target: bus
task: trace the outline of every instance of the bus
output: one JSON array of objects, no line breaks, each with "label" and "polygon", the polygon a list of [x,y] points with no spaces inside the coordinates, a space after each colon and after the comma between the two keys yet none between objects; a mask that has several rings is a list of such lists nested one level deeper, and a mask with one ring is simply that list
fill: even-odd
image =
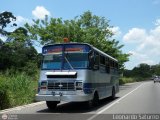
[{"label": "bus", "polygon": [[107,97],[115,98],[115,94],[119,91],[119,83],[118,64],[118,60],[105,53],[93,46],[89,44],[85,43],[65,43],[61,44],[45,45],[42,49],[43,58],[42,61],[39,81],[38,84],[38,92],[36,95],[36,101],[46,101],[46,104],[49,109],[55,109],[61,101],[68,102],[85,102],[90,105],[95,106],[99,104],[99,100],[103,99]]}]

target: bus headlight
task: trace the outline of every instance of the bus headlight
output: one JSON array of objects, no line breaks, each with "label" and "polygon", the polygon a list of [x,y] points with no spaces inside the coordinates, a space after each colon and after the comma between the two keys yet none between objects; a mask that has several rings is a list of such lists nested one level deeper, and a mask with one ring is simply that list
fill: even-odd
[{"label": "bus headlight", "polygon": [[83,86],[83,83],[81,82],[76,82],[76,90],[82,90]]},{"label": "bus headlight", "polygon": [[47,81],[42,81],[40,87],[40,89],[46,90],[47,88]]}]

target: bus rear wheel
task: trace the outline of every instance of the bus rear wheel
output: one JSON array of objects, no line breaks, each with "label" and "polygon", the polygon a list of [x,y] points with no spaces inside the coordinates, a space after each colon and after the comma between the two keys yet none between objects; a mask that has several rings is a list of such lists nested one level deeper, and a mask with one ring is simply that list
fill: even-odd
[{"label": "bus rear wheel", "polygon": [[115,98],[115,93],[116,95],[115,88],[115,87],[112,88],[112,92],[111,99],[114,100]]},{"label": "bus rear wheel", "polygon": [[46,103],[47,107],[51,110],[54,110],[57,106],[58,102],[56,101],[46,101]]}]

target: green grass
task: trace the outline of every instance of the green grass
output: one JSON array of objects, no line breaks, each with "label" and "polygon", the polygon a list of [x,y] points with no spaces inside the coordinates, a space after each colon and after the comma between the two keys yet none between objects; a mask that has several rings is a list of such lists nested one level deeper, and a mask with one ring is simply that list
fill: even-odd
[{"label": "green grass", "polygon": [[121,79],[120,77],[120,86],[122,84],[135,82],[137,81],[133,78],[122,77]]},{"label": "green grass", "polygon": [[[12,70],[9,70],[3,73],[0,73],[0,110],[13,107],[16,106],[27,104],[31,103],[35,101],[35,95],[37,91],[37,82],[39,75],[38,73],[33,76],[32,77],[28,75],[24,72],[16,72]],[[121,77],[120,80],[120,84],[130,83],[138,81],[141,81],[145,79],[143,78],[136,77],[134,78],[130,77],[130,78],[125,77]]]},{"label": "green grass", "polygon": [[121,77],[119,80],[120,85],[124,84],[129,83],[137,82],[147,80],[146,78],[138,77]]},{"label": "green grass", "polygon": [[34,102],[34,99],[37,87],[37,76],[33,77],[28,76],[26,73],[22,72],[23,73],[16,72],[13,74],[7,71],[3,75],[1,72],[0,77],[0,109],[5,109],[11,107],[22,105]]}]

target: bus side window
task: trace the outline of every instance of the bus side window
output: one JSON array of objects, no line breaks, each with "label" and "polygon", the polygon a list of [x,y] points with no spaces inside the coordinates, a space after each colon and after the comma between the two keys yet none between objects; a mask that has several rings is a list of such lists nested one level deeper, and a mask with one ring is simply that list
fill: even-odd
[{"label": "bus side window", "polygon": [[118,63],[116,61],[115,65],[115,68],[118,69]]},{"label": "bus side window", "polygon": [[117,74],[118,72],[118,68],[119,70],[118,65],[118,64],[119,63],[115,62],[115,70]]},{"label": "bus side window", "polygon": [[105,57],[101,55],[100,56],[100,65],[103,65],[101,66],[105,65]]},{"label": "bus side window", "polygon": [[94,65],[98,70],[99,68],[99,55],[96,51],[95,54],[95,65]]},{"label": "bus side window", "polygon": [[110,72],[113,73],[113,62],[110,58],[109,62]]},{"label": "bus side window", "polygon": [[113,67],[113,62],[114,61],[110,60],[110,68],[112,71]]},{"label": "bus side window", "polygon": [[106,59],[106,72],[109,73],[110,73],[110,62],[108,56]]}]

